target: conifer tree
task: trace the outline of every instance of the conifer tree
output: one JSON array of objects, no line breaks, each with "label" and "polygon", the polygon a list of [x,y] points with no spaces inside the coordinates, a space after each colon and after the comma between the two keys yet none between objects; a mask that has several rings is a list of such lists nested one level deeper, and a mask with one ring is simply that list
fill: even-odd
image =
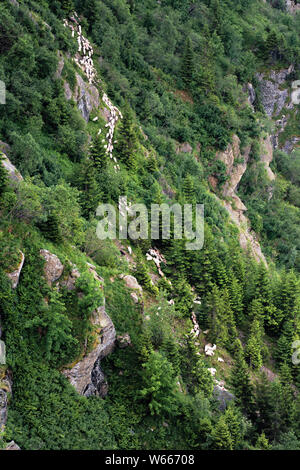
[{"label": "conifer tree", "polygon": [[172,336],[167,335],[163,340],[162,347],[162,351],[163,349],[166,353],[168,359],[172,365],[175,373],[177,375],[181,374],[180,373],[180,354],[178,345]]},{"label": "conifer tree", "polygon": [[241,414],[233,405],[229,405],[224,414],[226,424],[227,424],[232,440],[233,444],[233,448],[236,449],[241,442],[242,436],[241,415]]},{"label": "conifer tree", "polygon": [[61,0],[61,6],[64,12],[68,15],[74,11],[75,9],[74,3],[73,0]]},{"label": "conifer tree", "polygon": [[250,383],[250,379],[247,365],[244,358],[244,354],[242,346],[240,340],[236,339],[234,346],[234,361],[235,359],[234,366],[231,372],[231,382],[237,402],[242,408],[246,412],[250,414],[253,412],[253,392],[252,387]]},{"label": "conifer tree", "polygon": [[146,165],[147,169],[150,173],[155,173],[157,170],[158,172],[157,161],[154,154],[152,153],[151,153],[146,161]]},{"label": "conifer tree", "polygon": [[295,338],[296,340],[295,334],[296,334],[294,322],[290,318],[290,320],[285,321],[283,325],[281,334],[277,342],[277,345],[275,353],[275,357],[278,363],[282,363],[290,361],[292,356],[292,344]]},{"label": "conifer tree", "polygon": [[226,307],[225,303],[220,290],[217,286],[214,286],[211,293],[208,298],[207,303],[209,309],[210,315],[210,323],[209,321],[210,329],[210,338],[214,343],[217,339],[220,346],[224,346],[228,345],[229,341],[229,335],[227,326],[225,320],[227,314]]},{"label": "conifer tree", "polygon": [[229,301],[231,309],[234,315],[235,320],[237,325],[240,325],[242,322],[244,317],[243,312],[243,291],[242,286],[235,276],[231,273],[228,277],[228,287]]},{"label": "conifer tree", "polygon": [[271,447],[267,438],[266,437],[264,432],[262,432],[258,438],[255,445],[256,449],[263,450],[270,450],[271,448]]},{"label": "conifer tree", "polygon": [[146,266],[142,258],[142,254],[138,254],[136,263],[135,272],[135,276],[136,278],[143,287],[150,292],[157,294],[158,293],[158,289],[157,288],[153,283],[149,274]]},{"label": "conifer tree", "polygon": [[119,160],[124,163],[129,170],[133,170],[136,165],[136,160],[137,144],[138,144],[136,132],[134,128],[134,124],[131,110],[130,110],[128,103],[125,107],[123,114],[123,118],[121,121],[120,127],[118,135],[118,142],[117,149]]},{"label": "conifer tree", "polygon": [[259,320],[259,321],[262,326],[264,322],[263,307],[263,306],[260,299],[258,298],[256,298],[252,300],[252,301],[249,308],[249,313],[248,315],[250,320],[254,320],[255,319]]},{"label": "conifer tree", "polygon": [[220,288],[225,289],[228,284],[228,277],[226,271],[226,269],[223,263],[220,259],[219,257],[216,257],[214,261],[216,285],[217,284]]},{"label": "conifer tree", "polygon": [[260,323],[258,319],[254,319],[251,325],[250,334],[246,347],[245,352],[245,356],[248,360],[251,367],[255,369],[259,369],[262,365],[262,356],[261,352],[262,344],[262,328]]},{"label": "conifer tree", "polygon": [[263,307],[263,315],[264,325],[266,329],[270,332],[276,332],[279,328],[282,320],[282,316],[280,311],[275,307],[273,299],[274,299],[270,277],[269,273],[267,269],[263,263],[261,263],[258,270],[258,275],[256,283],[256,293],[255,297],[260,300]]},{"label": "conifer tree", "polygon": [[143,377],[144,387],[140,393],[143,398],[147,400],[151,415],[173,415],[177,413],[176,392],[174,369],[168,360],[161,354],[155,351],[151,351],[147,362],[143,364]]},{"label": "conifer tree", "polygon": [[183,184],[183,190],[185,202],[189,204],[193,204],[195,201],[195,194],[194,181],[192,177],[188,174],[185,178]]},{"label": "conifer tree", "polygon": [[270,31],[267,37],[264,48],[264,54],[266,59],[270,57],[270,55],[272,59],[276,59],[278,55],[279,49],[279,39],[276,33],[273,29],[272,31]]},{"label": "conifer tree", "polygon": [[80,167],[78,176],[77,181],[77,185],[81,191],[80,194],[80,203],[82,207],[83,215],[88,218],[91,213],[95,211],[101,200],[102,195],[97,182],[96,178],[96,174],[93,162],[90,160],[83,162]]},{"label": "conifer tree", "polygon": [[213,342],[218,342],[218,344],[226,347],[230,351],[232,350],[237,334],[233,313],[230,307],[229,295],[227,289],[221,290],[216,286],[214,286],[210,295],[209,295],[207,304],[210,312],[210,337]]},{"label": "conifer tree", "polygon": [[183,56],[181,70],[182,79],[186,88],[189,88],[193,80],[194,70],[194,56],[192,43],[190,38],[188,37],[186,41]]},{"label": "conifer tree", "polygon": [[173,280],[175,307],[181,317],[187,317],[190,313],[194,296],[190,286],[184,277],[180,276]]},{"label": "conifer tree", "polygon": [[207,368],[203,360],[197,353],[197,349],[195,345],[195,340],[190,337],[187,342],[188,346],[189,358],[190,361],[189,366],[189,374],[192,376],[189,380],[193,393],[196,394],[200,392],[207,398],[211,397],[213,390],[213,379],[211,374]]},{"label": "conifer tree", "polygon": [[93,141],[90,150],[90,156],[97,171],[101,171],[102,170],[106,167],[108,161],[108,157],[106,151],[103,144],[101,136],[97,136]]},{"label": "conifer tree", "polygon": [[197,70],[197,75],[195,72],[195,82],[202,91],[207,95],[210,93],[213,93],[216,87],[215,76],[215,61],[213,51],[213,39],[210,34],[209,27],[205,24],[203,34],[203,48],[201,56],[201,66]]},{"label": "conifer tree", "polygon": [[224,416],[221,416],[219,419],[212,432],[212,438],[214,443],[214,447],[219,450],[232,450],[233,448],[233,444],[229,429]]},{"label": "conifer tree", "polygon": [[39,228],[43,233],[47,239],[52,241],[55,242],[61,242],[62,240],[62,236],[60,231],[59,222],[58,218],[55,213],[51,212],[48,216],[46,221],[39,224]]}]

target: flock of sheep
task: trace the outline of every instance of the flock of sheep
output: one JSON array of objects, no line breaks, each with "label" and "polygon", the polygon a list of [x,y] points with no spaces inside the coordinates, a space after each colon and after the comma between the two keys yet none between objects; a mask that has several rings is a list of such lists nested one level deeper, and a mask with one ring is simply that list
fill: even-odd
[{"label": "flock of sheep", "polygon": [[[64,18],[64,26],[70,28],[71,30],[72,37],[77,37],[78,47],[78,53],[75,59],[75,61],[84,73],[86,76],[90,84],[94,84],[96,82],[97,74],[92,57],[94,52],[89,40],[83,36],[81,27],[77,13],[75,11],[74,14],[70,16],[69,21]],[[105,92],[102,97],[102,100],[109,110],[109,115],[107,124],[105,126],[108,131],[105,137],[107,142],[104,146],[106,152],[115,163],[114,167],[115,171],[120,170],[116,157],[113,156],[114,142],[114,134],[116,125],[118,120],[123,118],[122,114],[118,108],[112,104],[112,103]],[[101,129],[99,129],[98,135],[101,135]],[[103,139],[103,143],[105,143],[105,139]]]}]

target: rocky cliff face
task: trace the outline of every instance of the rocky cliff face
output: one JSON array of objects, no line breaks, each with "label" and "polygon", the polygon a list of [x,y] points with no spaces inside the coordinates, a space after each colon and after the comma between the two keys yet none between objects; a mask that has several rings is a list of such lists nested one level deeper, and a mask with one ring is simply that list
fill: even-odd
[{"label": "rocky cliff face", "polygon": [[272,70],[269,74],[259,73],[255,76],[258,80],[260,85],[260,89],[262,104],[267,115],[270,117],[279,115],[285,105],[292,106],[291,103],[287,103],[289,95],[289,89],[281,87],[286,83],[287,77],[294,71],[294,67],[292,64],[288,69],[284,69],[277,71]]},{"label": "rocky cliff face", "polygon": [[[113,351],[116,337],[116,332],[113,323],[105,310],[105,300],[103,305],[98,307],[94,312],[92,316],[91,321],[95,331],[95,340],[91,351],[72,366],[61,371],[80,394],[88,396],[93,395],[105,396],[108,390],[108,385],[100,366],[101,360]],[[80,272],[74,264],[67,277],[63,276],[64,266],[56,255],[46,250],[40,250],[40,255],[45,259],[44,274],[49,286],[56,282],[57,287],[64,287],[71,291],[75,289],[76,280],[81,276]],[[103,279],[97,274],[95,265],[87,263],[88,269],[98,283],[99,281],[99,288],[103,289]]]},{"label": "rocky cliff face", "polygon": [[[287,84],[288,77],[294,70],[294,66],[292,65],[287,69],[283,69],[279,71],[275,71],[273,70],[267,74],[265,73],[258,73],[256,76],[258,80],[259,84],[261,99],[263,107],[267,115],[275,121],[275,131],[271,138],[272,145],[274,149],[279,148],[279,136],[285,129],[289,120],[289,113],[294,107],[292,99],[292,90]],[[297,146],[300,140],[299,136],[293,136],[290,140],[286,141],[281,147],[282,150],[289,153]],[[285,113],[282,112],[286,109]]]},{"label": "rocky cliff face", "polygon": [[228,145],[227,149],[223,152],[217,152],[217,158],[225,164],[227,174],[229,177],[228,181],[224,184],[223,191],[223,195],[226,197],[230,197],[234,198],[237,203],[242,206],[241,202],[236,201],[239,199],[235,193],[236,190],[241,179],[247,168],[251,148],[249,145],[245,150],[243,155],[240,150],[240,139],[235,134],[232,139],[232,143]]},{"label": "rocky cliff face", "polygon": [[260,142],[261,148],[261,160],[266,170],[269,180],[272,181],[275,179],[275,175],[269,166],[273,159],[273,149],[272,140],[270,135],[267,135],[265,139],[261,138]]},{"label": "rocky cliff face", "polygon": [[90,113],[94,110],[98,109],[100,105],[99,93],[96,87],[93,85],[85,82],[82,77],[78,74],[76,74],[76,84],[74,93],[67,82],[64,83],[65,95],[67,100],[74,99],[83,118],[88,122],[90,117]]},{"label": "rocky cliff face", "polygon": [[7,170],[8,177],[12,182],[17,183],[23,180],[23,178],[19,171],[17,169],[11,162],[7,156],[0,150],[0,153],[3,159],[2,162],[3,167]]},{"label": "rocky cliff face", "polygon": [[107,394],[108,386],[104,375],[100,366],[102,359],[113,351],[116,337],[115,327],[105,310],[105,306],[101,306],[95,311],[92,321],[93,325],[97,328],[97,337],[92,351],[88,354],[74,366],[70,369],[66,369],[62,372],[69,380],[70,382],[80,394],[88,396],[93,395],[98,395],[103,397]]},{"label": "rocky cliff face", "polygon": [[[266,265],[266,260],[263,254],[255,232],[251,230],[249,221],[244,212],[248,210],[236,193],[236,190],[241,179],[247,168],[251,147],[247,147],[243,153],[241,153],[240,146],[240,139],[235,134],[231,143],[224,152],[218,152],[216,157],[226,165],[227,173],[229,177],[223,188],[223,195],[226,199],[223,201],[218,198],[219,202],[225,207],[233,223],[237,225],[240,232],[239,241],[241,246],[245,251],[249,251],[258,262],[263,261]],[[263,153],[262,160],[265,164],[271,175],[275,177],[269,168],[269,164],[273,157],[273,149],[268,147]]]}]

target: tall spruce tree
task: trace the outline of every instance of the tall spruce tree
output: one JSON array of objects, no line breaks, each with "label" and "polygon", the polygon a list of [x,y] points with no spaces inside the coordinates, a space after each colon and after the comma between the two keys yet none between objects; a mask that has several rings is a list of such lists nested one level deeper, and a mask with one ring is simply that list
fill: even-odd
[{"label": "tall spruce tree", "polygon": [[262,351],[261,353],[262,347],[262,327],[258,319],[254,319],[251,325],[249,338],[245,350],[245,356],[249,363],[251,368],[258,369],[262,366]]},{"label": "tall spruce tree", "polygon": [[234,346],[234,365],[231,372],[230,381],[233,388],[236,399],[237,402],[246,413],[250,415],[253,413],[253,390],[250,382],[250,378],[248,368],[244,358],[244,352],[240,340],[236,339]]},{"label": "tall spruce tree", "polygon": [[214,448],[218,450],[232,450],[233,448],[233,443],[228,426],[226,422],[225,416],[221,416],[219,419],[212,432],[212,437],[214,445]]},{"label": "tall spruce tree", "polygon": [[129,170],[133,170],[136,165],[136,155],[138,143],[137,136],[134,126],[133,116],[128,104],[126,104],[123,114],[123,117],[118,134],[118,138],[117,151],[119,160],[124,163]]},{"label": "tall spruce tree", "polygon": [[90,150],[90,156],[97,171],[99,171],[103,170],[106,166],[108,162],[108,156],[105,148],[102,141],[102,138],[99,134],[94,140],[93,138],[92,144]]},{"label": "tall spruce tree", "polygon": [[184,84],[187,89],[191,86],[193,80],[194,72],[194,56],[192,43],[190,38],[188,37],[186,40],[184,50],[182,61],[181,69],[181,73],[182,79]]}]

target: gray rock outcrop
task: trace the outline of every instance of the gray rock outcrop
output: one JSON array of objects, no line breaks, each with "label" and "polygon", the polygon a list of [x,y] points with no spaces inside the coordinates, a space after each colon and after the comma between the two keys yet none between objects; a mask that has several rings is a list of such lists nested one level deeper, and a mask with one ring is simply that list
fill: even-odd
[{"label": "gray rock outcrop", "polygon": [[287,103],[289,95],[288,89],[282,89],[282,85],[286,82],[288,76],[292,73],[294,69],[293,64],[287,69],[283,69],[277,72],[272,70],[267,78],[264,73],[258,73],[256,76],[259,82],[261,97],[262,104],[267,115],[271,117],[274,115],[279,115],[283,108]]},{"label": "gray rock outcrop", "polygon": [[176,153],[192,153],[193,149],[191,145],[187,142],[181,144],[179,144],[176,149]]},{"label": "gray rock outcrop", "polygon": [[44,267],[44,274],[48,284],[51,286],[53,282],[57,281],[61,276],[63,272],[64,268],[64,265],[63,265],[58,257],[47,250],[41,248],[40,253],[40,254],[45,260],[46,261]]},{"label": "gray rock outcrop", "polygon": [[300,4],[295,2],[296,1],[290,0],[286,0],[286,7],[288,12],[292,14],[296,14],[299,10],[300,12]]},{"label": "gray rock outcrop", "polygon": [[227,390],[223,387],[218,386],[220,385],[215,385],[213,390],[213,394],[215,398],[219,403],[219,410],[224,411],[229,403],[233,401],[235,397]]},{"label": "gray rock outcrop", "polygon": [[8,278],[11,280],[12,284],[12,288],[15,289],[18,285],[21,272],[22,269],[24,264],[25,258],[24,254],[20,250],[20,260],[17,267],[16,268],[13,272],[9,273],[7,273]]},{"label": "gray rock outcrop", "polygon": [[80,277],[80,273],[78,269],[74,264],[73,267],[70,273],[67,278],[63,279],[60,280],[59,285],[66,288],[66,289],[70,291],[75,290],[76,286],[76,282],[79,277]]},{"label": "gray rock outcrop", "polygon": [[247,147],[242,155],[240,148],[240,139],[235,135],[225,151],[217,153],[216,157],[225,164],[227,174],[229,178],[223,188],[223,195],[227,200],[222,200],[215,196],[218,200],[226,209],[232,221],[239,229],[240,233],[239,240],[241,248],[245,251],[249,251],[258,262],[262,261],[265,264],[267,264],[256,235],[250,228],[250,222],[244,213],[247,209],[236,193],[236,190],[243,175],[246,170],[251,148]]},{"label": "gray rock outcrop", "polygon": [[16,441],[12,441],[10,442],[9,442],[6,446],[4,450],[11,451],[19,451],[22,449],[14,442]]},{"label": "gray rock outcrop", "polygon": [[18,183],[23,180],[23,178],[19,171],[17,169],[11,162],[7,156],[2,152],[0,151],[2,158],[2,163],[3,167],[7,170],[7,175],[9,179],[13,182]]},{"label": "gray rock outcrop", "polygon": [[131,345],[131,339],[129,334],[127,333],[125,333],[125,334],[117,336],[117,343],[119,348],[122,349],[123,349]]},{"label": "gray rock outcrop", "polygon": [[218,152],[216,156],[221,161],[225,164],[226,168],[226,172],[229,177],[228,181],[224,184],[223,191],[223,195],[226,197],[232,197],[237,199],[235,192],[241,179],[247,168],[251,148],[249,145],[242,154],[240,148],[240,139],[235,134],[232,139],[232,143],[228,145],[227,149],[223,152]]},{"label": "gray rock outcrop", "polygon": [[107,395],[108,391],[108,383],[104,374],[101,368],[101,359],[100,359],[95,362],[95,363],[91,373],[91,382],[86,388],[84,392],[84,396],[88,397],[91,396],[99,396],[103,398]]},{"label": "gray rock outcrop", "polygon": [[3,377],[5,378],[0,379],[0,432],[3,431],[7,420],[8,404],[8,400],[9,394],[13,393],[12,392],[12,384],[10,379],[7,374]]},{"label": "gray rock outcrop", "polygon": [[263,163],[267,173],[269,179],[272,181],[275,179],[275,175],[269,166],[273,159],[273,147],[272,143],[271,136],[267,135],[266,139],[261,139],[261,150],[262,148],[261,156],[261,160]]},{"label": "gray rock outcrop", "polygon": [[74,93],[72,92],[68,83],[64,82],[65,96],[67,100],[74,99],[82,116],[87,123],[89,121],[90,113],[94,110],[98,110],[100,103],[99,93],[97,89],[94,85],[86,83],[81,76],[77,72],[76,77],[76,84]]},{"label": "gray rock outcrop", "polygon": [[105,396],[108,388],[106,380],[100,366],[100,363],[102,359],[113,351],[116,337],[116,332],[113,323],[105,310],[105,306],[101,306],[95,311],[92,319],[92,323],[97,329],[97,336],[93,350],[89,353],[74,366],[70,369],[66,369],[62,372],[79,393],[86,396],[95,395]]},{"label": "gray rock outcrop", "polygon": [[120,275],[121,279],[123,279],[126,285],[129,289],[136,290],[140,292],[142,292],[142,288],[138,283],[137,279],[134,276],[130,275]]}]

